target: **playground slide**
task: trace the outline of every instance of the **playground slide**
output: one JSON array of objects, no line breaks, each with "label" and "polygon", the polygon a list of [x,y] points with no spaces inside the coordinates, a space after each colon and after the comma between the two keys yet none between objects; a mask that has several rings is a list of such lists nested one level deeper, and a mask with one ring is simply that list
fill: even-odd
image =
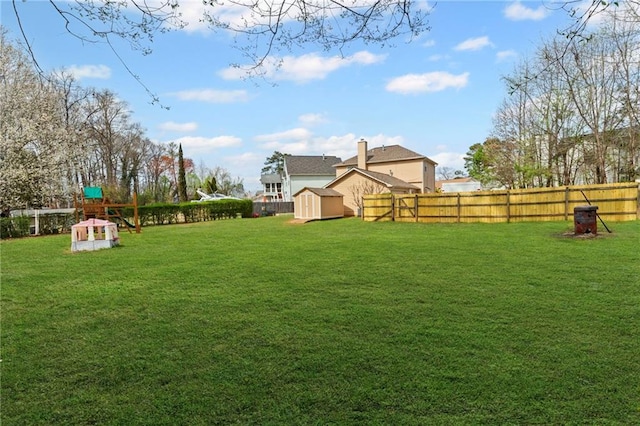
[{"label": "playground slide", "polygon": [[110,209],[109,208],[108,213],[110,216],[114,216],[117,219],[123,222],[127,227],[131,228],[135,228],[135,225],[134,225],[129,222],[124,218],[117,213],[117,212]]}]

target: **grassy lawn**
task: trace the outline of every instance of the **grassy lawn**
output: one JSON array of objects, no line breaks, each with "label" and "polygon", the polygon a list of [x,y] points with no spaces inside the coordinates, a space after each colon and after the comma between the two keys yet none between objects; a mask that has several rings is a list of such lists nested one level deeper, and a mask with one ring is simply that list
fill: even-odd
[{"label": "grassy lawn", "polygon": [[549,223],[436,225],[364,222],[349,219],[293,225],[287,216],[146,228],[141,235],[122,233],[122,247],[94,252],[71,253],[69,235],[1,242],[1,424],[6,425],[97,424],[201,425],[254,424],[260,425],[327,424],[449,425],[504,424],[640,424],[640,221],[608,224],[615,231],[590,240],[564,237],[573,223]]}]

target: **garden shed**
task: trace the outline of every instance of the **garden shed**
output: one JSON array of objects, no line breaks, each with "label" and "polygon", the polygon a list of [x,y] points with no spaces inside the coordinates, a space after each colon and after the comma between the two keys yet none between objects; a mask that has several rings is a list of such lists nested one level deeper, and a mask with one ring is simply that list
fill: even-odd
[{"label": "garden shed", "polygon": [[318,188],[312,188],[306,187],[294,194],[294,215],[295,219],[310,220],[319,220],[324,219],[339,218],[344,216],[343,195],[334,189]]}]

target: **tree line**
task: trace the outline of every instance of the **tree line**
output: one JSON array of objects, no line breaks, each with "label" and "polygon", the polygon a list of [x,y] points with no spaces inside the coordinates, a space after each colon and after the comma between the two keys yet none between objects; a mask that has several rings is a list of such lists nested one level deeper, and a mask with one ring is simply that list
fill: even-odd
[{"label": "tree line", "polygon": [[465,167],[471,176],[488,185],[519,188],[632,181],[640,177],[640,21],[637,9],[631,8],[613,10],[598,29],[579,38],[558,35],[542,42],[531,56],[518,63],[510,74],[503,77],[508,94],[495,113],[491,135],[482,143],[472,144],[465,158]]},{"label": "tree line", "polygon": [[[63,71],[45,74],[38,69],[20,45],[10,41],[6,31],[0,29],[0,207],[3,212],[10,209],[71,206],[74,195],[86,186],[101,186],[111,199],[126,202],[131,200],[133,192],[137,193],[140,204],[183,200],[194,197],[196,188],[202,187],[207,191],[238,195],[244,192],[242,179],[231,176],[228,170],[221,167],[209,168],[203,164],[197,165],[190,158],[181,158],[181,146],[175,143],[155,143],[148,138],[142,125],[133,119],[129,105],[113,92],[80,86],[71,75]],[[184,191],[180,186],[182,173],[184,173]]]}]

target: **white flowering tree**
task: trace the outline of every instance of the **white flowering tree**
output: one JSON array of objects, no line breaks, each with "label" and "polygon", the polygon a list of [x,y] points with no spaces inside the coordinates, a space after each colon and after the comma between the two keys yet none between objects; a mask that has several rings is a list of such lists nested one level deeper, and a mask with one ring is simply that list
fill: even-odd
[{"label": "white flowering tree", "polygon": [[22,52],[9,43],[4,33],[0,33],[0,205],[3,211],[12,208],[38,207],[48,203],[61,193],[64,180],[67,146],[67,139],[62,125],[57,90],[55,86],[33,70],[32,65]]}]

